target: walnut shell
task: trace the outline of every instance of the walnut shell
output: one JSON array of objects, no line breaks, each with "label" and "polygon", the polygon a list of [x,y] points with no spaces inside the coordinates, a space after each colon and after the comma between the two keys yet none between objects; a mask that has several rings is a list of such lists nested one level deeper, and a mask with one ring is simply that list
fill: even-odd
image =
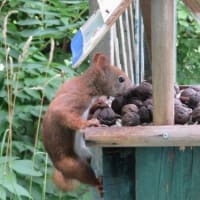
[{"label": "walnut shell", "polygon": [[192,121],[194,122],[198,122],[199,125],[200,121],[200,107],[198,107],[194,109],[192,113]]},{"label": "walnut shell", "polygon": [[99,120],[100,124],[104,124],[105,125],[110,126],[115,124],[117,119],[120,118],[120,115],[117,114],[109,107],[105,108],[100,108],[95,111],[92,117],[95,118],[97,118]]},{"label": "walnut shell", "polygon": [[127,103],[127,101],[124,96],[119,96],[115,98],[112,102],[111,107],[114,111],[115,113],[120,114],[121,114],[121,110],[123,106]]},{"label": "walnut shell", "polygon": [[122,125],[125,126],[135,126],[140,124],[140,118],[138,114],[134,112],[128,112],[122,116]]},{"label": "walnut shell", "polygon": [[189,87],[185,89],[181,92],[181,97],[189,97],[196,93],[196,91],[192,88]]},{"label": "walnut shell", "polygon": [[175,113],[174,119],[175,117],[174,121],[175,119],[175,124],[184,124],[188,122],[189,122],[192,110],[187,107],[182,105],[183,104],[175,103],[175,108],[174,106],[175,111],[173,112],[175,112],[174,115]]},{"label": "walnut shell", "polygon": [[143,106],[139,109],[138,113],[140,117],[140,121],[143,123],[148,123],[152,122],[152,114],[150,110],[145,106]]},{"label": "walnut shell", "polygon": [[128,100],[128,104],[134,104],[139,108],[144,105],[142,101],[141,100],[134,97],[132,98],[131,98]]},{"label": "walnut shell", "polygon": [[134,97],[137,99],[144,101],[145,100],[148,98],[151,98],[152,96],[152,84],[146,81],[143,81],[141,84],[136,87],[131,89],[125,94],[125,98],[128,99],[130,99]]},{"label": "walnut shell", "polygon": [[121,114],[122,112],[122,116],[123,115],[129,112],[133,112],[137,113],[138,111],[138,107],[134,104],[125,104],[127,105],[123,106],[122,110]]}]

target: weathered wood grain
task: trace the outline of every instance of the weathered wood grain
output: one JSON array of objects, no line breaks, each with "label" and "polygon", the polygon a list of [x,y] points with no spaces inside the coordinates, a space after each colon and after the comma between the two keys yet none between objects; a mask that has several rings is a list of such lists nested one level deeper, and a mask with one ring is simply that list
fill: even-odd
[{"label": "weathered wood grain", "polygon": [[136,200],[141,200],[198,200],[200,195],[200,148],[186,148],[185,151],[180,151],[179,148],[174,147],[168,148],[136,148],[136,191]]},{"label": "weathered wood grain", "polygon": [[84,130],[85,134],[85,138],[88,144],[106,147],[138,147],[169,146],[200,146],[200,125],[169,125],[167,126],[147,126],[125,127],[113,127],[107,128],[103,127],[97,128],[89,128]]},{"label": "weathered wood grain", "polygon": [[121,1],[121,2],[117,8],[116,6],[116,8],[109,17],[106,21],[105,23],[109,26],[112,26],[114,23],[124,11],[132,2],[132,0],[125,0]]},{"label": "weathered wood grain", "polygon": [[151,0],[151,21],[152,25],[151,29],[152,33],[151,35],[152,41],[152,70],[153,92],[153,103],[154,111],[153,109],[154,117],[154,124],[159,125],[173,124],[174,122],[174,80],[175,64],[176,66],[175,57],[175,49],[174,51],[176,40],[174,36],[174,19],[175,21],[174,14],[174,0],[168,0],[170,1],[162,0]]},{"label": "weathered wood grain", "polygon": [[183,0],[183,1],[185,4],[191,11],[194,16],[198,21],[200,24],[200,0]]},{"label": "weathered wood grain", "polygon": [[134,151],[136,151],[132,148],[104,148],[103,151],[103,161],[104,165],[103,169],[104,187],[105,194],[104,199],[107,200],[133,200],[135,195],[135,172]]}]

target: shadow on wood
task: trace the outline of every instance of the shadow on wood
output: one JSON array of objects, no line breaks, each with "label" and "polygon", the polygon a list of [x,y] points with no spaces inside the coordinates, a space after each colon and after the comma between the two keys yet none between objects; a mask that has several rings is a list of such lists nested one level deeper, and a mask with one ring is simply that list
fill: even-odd
[{"label": "shadow on wood", "polygon": [[135,192],[135,181],[134,183],[135,177],[134,169],[135,165],[134,150],[133,148],[103,148],[103,168],[104,188],[105,195],[104,199],[107,200],[123,200],[121,199],[128,200],[133,200],[133,199]]},{"label": "shadow on wood", "polygon": [[139,200],[190,200],[198,200],[200,195],[200,148],[188,148],[184,151],[180,151],[179,148],[172,147],[170,148],[136,148],[136,199]]}]

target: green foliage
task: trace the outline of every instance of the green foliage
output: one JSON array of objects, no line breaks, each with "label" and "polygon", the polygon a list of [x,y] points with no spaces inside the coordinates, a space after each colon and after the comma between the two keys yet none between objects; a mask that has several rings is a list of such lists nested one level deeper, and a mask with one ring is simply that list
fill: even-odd
[{"label": "green foliage", "polygon": [[200,75],[200,25],[195,20],[191,14],[191,13],[184,5],[182,1],[178,1],[178,33],[177,38],[178,36],[177,53],[177,63],[178,61],[177,74],[178,82],[181,84],[198,84],[200,83],[199,79]]},{"label": "green foliage", "polygon": [[81,1],[77,0],[72,1],[66,0],[46,0],[42,1],[22,0],[10,0],[0,2],[0,24],[2,24],[0,35],[0,172],[0,199],[5,200],[46,199],[50,200],[63,199],[71,200],[80,199],[89,199],[87,188],[82,187],[77,193],[61,193],[54,185],[51,179],[53,167],[43,147],[41,139],[41,121],[47,106],[55,94],[56,90],[64,80],[80,73],[82,69],[76,71],[71,69],[71,64],[69,50],[70,39],[83,22],[88,14],[88,6],[86,0]]}]

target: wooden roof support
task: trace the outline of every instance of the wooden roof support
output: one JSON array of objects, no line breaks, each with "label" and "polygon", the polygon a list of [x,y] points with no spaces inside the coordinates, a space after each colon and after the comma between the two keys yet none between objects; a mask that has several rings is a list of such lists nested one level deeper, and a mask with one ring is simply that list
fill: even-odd
[{"label": "wooden roof support", "polygon": [[187,7],[191,10],[192,14],[195,16],[199,23],[200,23],[200,0],[183,0],[183,1]]}]

